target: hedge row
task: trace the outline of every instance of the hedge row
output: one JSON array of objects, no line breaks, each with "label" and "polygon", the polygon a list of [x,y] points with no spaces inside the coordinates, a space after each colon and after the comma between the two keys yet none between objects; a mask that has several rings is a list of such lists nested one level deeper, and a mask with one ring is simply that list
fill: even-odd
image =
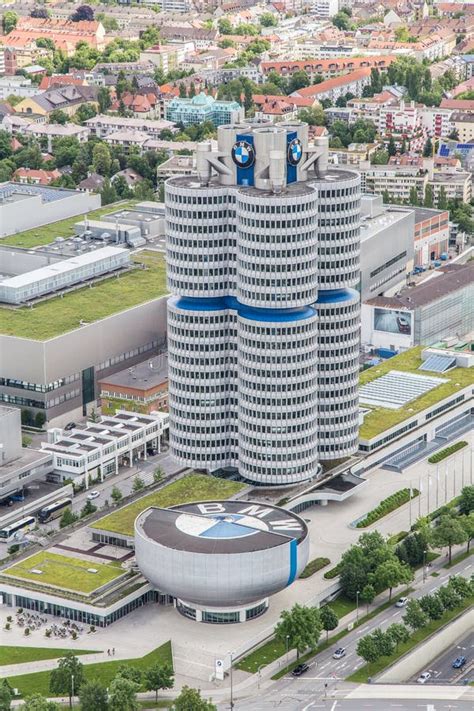
[{"label": "hedge row", "polygon": [[[393,494],[380,502],[378,506],[367,514],[365,518],[359,521],[356,525],[357,528],[367,527],[381,518],[408,502],[410,498],[410,488],[405,488]],[[412,489],[411,498],[413,498],[419,495],[419,491],[416,489]]]},{"label": "hedge row", "polygon": [[319,557],[310,561],[305,568],[301,574],[299,578],[307,578],[311,576],[323,568],[330,564],[330,559],[323,557]]},{"label": "hedge row", "polygon": [[340,574],[341,564],[342,563],[338,563],[335,567],[331,569],[324,573],[323,577],[326,579],[332,579],[336,577]]},{"label": "hedge row", "polygon": [[434,454],[428,458],[428,462],[435,464],[439,462],[468,445],[467,441],[460,441]]}]

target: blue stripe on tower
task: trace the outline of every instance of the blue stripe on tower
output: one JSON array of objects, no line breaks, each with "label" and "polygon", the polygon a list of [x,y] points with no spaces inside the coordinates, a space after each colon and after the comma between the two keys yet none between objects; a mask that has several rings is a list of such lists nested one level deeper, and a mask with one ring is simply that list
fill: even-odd
[{"label": "blue stripe on tower", "polygon": [[297,166],[289,162],[288,157],[289,144],[296,138],[298,134],[296,132],[292,132],[287,134],[287,184],[291,183],[296,182],[297,178]]},{"label": "blue stripe on tower", "polygon": [[[237,166],[237,179],[236,181],[238,185],[243,185],[254,186],[254,163],[248,168]],[[252,134],[248,135],[240,134],[236,136],[236,141],[244,141],[248,143],[253,147],[254,145],[254,138]]]},{"label": "blue stripe on tower", "polygon": [[296,577],[297,567],[297,539],[292,539],[290,543],[290,570],[287,585],[291,585],[294,581]]}]

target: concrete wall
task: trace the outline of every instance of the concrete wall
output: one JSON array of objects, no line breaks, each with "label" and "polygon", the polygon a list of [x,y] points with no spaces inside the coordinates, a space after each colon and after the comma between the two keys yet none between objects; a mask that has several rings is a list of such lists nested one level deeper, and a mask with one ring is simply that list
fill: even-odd
[{"label": "concrete wall", "polygon": [[21,456],[22,449],[21,428],[21,423],[20,412],[15,408],[0,406],[0,466],[1,466]]},{"label": "concrete wall", "polygon": [[[40,195],[32,195],[25,199],[15,202],[7,202],[0,204],[0,237],[3,237],[70,217],[82,214],[100,207],[101,203],[100,195],[75,191],[70,191],[70,195],[51,202],[42,202]],[[57,234],[60,236],[64,237],[64,234]],[[24,189],[20,188],[20,192]]]},{"label": "concrete wall", "polygon": [[[411,677],[425,669],[432,661],[460,639],[468,630],[474,628],[474,610],[473,608],[456,619],[438,632],[434,634],[413,650],[405,655],[396,663],[376,678],[378,683],[397,683],[406,681]],[[453,651],[453,658],[457,655]]]},{"label": "concrete wall", "polygon": [[56,263],[64,258],[57,255],[47,254],[43,254],[40,252],[32,253],[24,249],[11,247],[0,247],[0,273],[7,275],[18,275]]}]

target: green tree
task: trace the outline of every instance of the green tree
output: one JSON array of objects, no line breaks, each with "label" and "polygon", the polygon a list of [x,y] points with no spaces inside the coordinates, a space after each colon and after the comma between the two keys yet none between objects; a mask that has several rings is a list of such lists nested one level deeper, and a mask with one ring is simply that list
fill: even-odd
[{"label": "green tree", "polygon": [[154,471],[153,476],[154,483],[158,483],[162,481],[164,476],[164,472],[162,468],[161,467],[157,467]]},{"label": "green tree", "polygon": [[474,582],[468,580],[462,576],[458,575],[456,576],[451,576],[447,585],[450,588],[456,592],[461,599],[465,599],[473,594]]},{"label": "green tree", "polygon": [[439,519],[438,523],[434,529],[433,536],[433,543],[435,547],[442,548],[447,547],[448,549],[449,563],[451,563],[452,557],[452,549],[453,545],[457,545],[466,541],[467,535],[458,517],[451,515],[442,515]]},{"label": "green tree", "polygon": [[55,109],[50,112],[48,119],[50,124],[56,124],[65,125],[69,120],[68,114],[60,109]]},{"label": "green tree", "polygon": [[426,158],[431,158],[433,154],[433,145],[432,141],[430,137],[428,137],[425,143],[423,150],[423,156]]},{"label": "green tree", "polygon": [[448,203],[446,191],[444,187],[445,186],[441,186],[439,192],[438,191],[437,208],[440,210],[446,210],[448,207]]},{"label": "green tree", "polygon": [[109,179],[106,179],[100,194],[101,194],[101,201],[103,206],[109,204],[116,202],[118,198],[117,194],[113,185],[111,184]]},{"label": "green tree", "polygon": [[105,143],[95,143],[92,153],[92,162],[94,171],[103,176],[108,176],[110,172],[111,164],[111,158],[110,151],[108,147]]},{"label": "green tree", "polygon": [[108,711],[108,696],[106,687],[97,680],[94,679],[85,681],[81,687],[79,695],[81,711]]},{"label": "green tree", "polygon": [[322,629],[326,631],[326,642],[329,636],[329,631],[336,629],[339,623],[339,619],[337,615],[329,605],[324,605],[320,610],[320,620]]},{"label": "green tree", "polygon": [[231,22],[226,17],[220,19],[218,23],[218,27],[219,33],[223,35],[228,34],[233,34],[234,31]]},{"label": "green tree", "polygon": [[145,688],[149,691],[155,691],[155,696],[157,702],[158,700],[158,691],[164,689],[171,689],[174,685],[174,676],[172,667],[168,664],[156,664],[145,670],[144,675]]},{"label": "green tree", "polygon": [[72,165],[79,155],[80,147],[79,141],[75,137],[67,136],[53,139],[53,153],[57,167],[60,167],[68,165]]},{"label": "green tree", "polygon": [[59,525],[61,529],[72,524],[76,522],[79,518],[68,506],[64,511],[60,519]]},{"label": "green tree", "polygon": [[74,121],[82,125],[88,120],[92,118],[97,115],[97,111],[93,104],[89,103],[85,103],[80,105],[74,115]]},{"label": "green tree", "polygon": [[469,551],[471,542],[474,537],[474,512],[472,512],[468,515],[460,516],[459,520],[464,530],[466,535],[467,547],[467,551]]},{"label": "green tree", "polygon": [[474,511],[474,486],[465,486],[462,490],[460,495],[459,504],[459,512],[464,515],[467,515]]},{"label": "green tree", "polygon": [[372,634],[363,637],[358,641],[356,649],[357,654],[368,663],[374,663],[379,659],[381,655],[380,650]]},{"label": "green tree", "polygon": [[443,607],[447,610],[453,610],[460,604],[461,600],[460,596],[456,592],[453,588],[448,585],[440,587],[436,594],[440,601]]},{"label": "green tree", "polygon": [[123,496],[123,495],[120,489],[115,485],[112,489],[111,493],[111,497],[114,502],[116,504],[120,502]]},{"label": "green tree", "polygon": [[0,711],[10,711],[11,707],[11,703],[13,699],[13,694],[11,688],[7,682],[4,679],[0,685]]},{"label": "green tree", "polygon": [[72,709],[72,695],[79,692],[84,679],[82,664],[72,651],[68,651],[63,658],[59,659],[57,668],[51,671],[50,680],[50,690],[52,694],[57,696],[61,695],[65,695],[69,696],[69,705]]},{"label": "green tree", "polygon": [[200,690],[194,689],[184,685],[180,694],[174,701],[172,708],[173,711],[217,711],[217,707],[210,701],[205,700],[201,696]]},{"label": "green tree", "polygon": [[271,13],[269,12],[265,12],[260,16],[259,20],[262,27],[275,27],[279,24],[277,18]]},{"label": "green tree", "polygon": [[386,633],[392,640],[396,649],[400,643],[404,643],[408,640],[410,636],[410,632],[404,624],[400,623],[393,623],[387,628]]},{"label": "green tree", "polygon": [[137,699],[137,692],[139,688],[136,683],[122,676],[116,676],[109,686],[109,700],[108,711],[138,711],[139,707]]},{"label": "green tree", "polygon": [[310,107],[303,109],[298,112],[298,119],[303,122],[311,126],[325,126],[325,117],[324,112],[321,106],[316,107]]},{"label": "green tree", "polygon": [[426,595],[418,599],[420,606],[423,611],[430,619],[434,620],[438,620],[442,617],[444,612],[444,608],[440,598],[436,596],[432,595]]},{"label": "green tree", "polygon": [[387,151],[390,157],[395,156],[397,151],[395,142],[393,137],[391,136],[387,147]]},{"label": "green tree", "polygon": [[142,478],[137,475],[134,479],[133,482],[133,491],[136,492],[140,491],[144,488],[145,484]]},{"label": "green tree", "polygon": [[0,160],[8,158],[12,155],[11,140],[11,136],[8,132],[4,130],[0,130]]},{"label": "green tree", "polygon": [[418,206],[420,205],[420,201],[418,192],[415,186],[412,186],[409,193],[408,204],[412,206]]},{"label": "green tree", "polygon": [[21,707],[21,711],[60,711],[61,707],[58,703],[49,700],[40,694],[34,694],[34,695],[27,697]]},{"label": "green tree", "polygon": [[321,632],[321,623],[319,611],[316,608],[303,606],[297,603],[289,610],[283,610],[280,616],[280,620],[275,627],[275,638],[285,643],[288,637],[289,648],[296,648],[297,652],[297,658],[308,648],[315,649]]},{"label": "green tree", "polygon": [[422,609],[418,600],[412,599],[408,601],[403,619],[406,624],[415,631],[423,627],[428,623],[428,619],[426,615]]},{"label": "green tree", "polygon": [[424,202],[424,207],[429,208],[433,208],[434,206],[434,197],[433,188],[431,184],[427,184],[425,189]]},{"label": "green tree", "polygon": [[374,600],[376,595],[376,591],[374,586],[370,584],[366,584],[363,588],[360,593],[360,597],[361,601],[367,605],[367,615],[369,611],[369,606]]},{"label": "green tree", "polygon": [[333,16],[332,21],[333,25],[342,31],[346,31],[351,29],[352,24],[350,19],[346,13],[341,11]]},{"label": "green tree", "polygon": [[135,683],[139,687],[141,684],[142,678],[141,671],[134,667],[130,666],[126,664],[121,664],[118,668],[116,675],[116,678],[119,677],[126,679]]},{"label": "green tree", "polygon": [[388,163],[389,157],[388,151],[379,149],[373,153],[371,157],[371,165],[385,165]]},{"label": "green tree", "polygon": [[8,10],[3,14],[2,21],[2,26],[4,34],[9,34],[12,30],[16,28],[17,24],[19,18],[16,12]]},{"label": "green tree", "polygon": [[288,92],[291,93],[296,91],[302,88],[310,86],[310,81],[309,76],[306,71],[302,70],[296,70],[291,76],[289,81]]},{"label": "green tree", "polygon": [[80,517],[83,518],[97,511],[97,507],[90,501],[88,499],[85,504],[81,510]]},{"label": "green tree", "polygon": [[187,92],[185,84],[181,82],[179,85],[178,90],[179,88],[179,97],[182,98],[186,98],[187,96]]},{"label": "green tree", "polygon": [[109,89],[106,87],[100,87],[98,91],[98,99],[99,109],[101,113],[105,113],[110,109],[111,105],[111,101]]}]

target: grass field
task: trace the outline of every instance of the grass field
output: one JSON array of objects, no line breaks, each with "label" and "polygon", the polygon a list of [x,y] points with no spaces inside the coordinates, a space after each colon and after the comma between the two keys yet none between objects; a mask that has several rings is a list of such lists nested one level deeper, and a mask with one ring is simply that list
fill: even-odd
[{"label": "grass field", "polygon": [[472,597],[463,602],[456,610],[446,611],[441,619],[432,621],[426,626],[413,634],[407,642],[399,645],[397,650],[393,655],[382,658],[373,663],[365,665],[348,677],[347,681],[362,683],[367,683],[368,679],[378,674],[389,666],[405,654],[413,649],[424,640],[432,634],[446,625],[464,611],[470,608],[474,601]]},{"label": "grass field", "polygon": [[[84,672],[86,680],[96,679],[106,686],[109,686],[115,675],[117,673],[118,667],[124,664],[131,667],[138,669],[142,672],[146,669],[156,664],[162,664],[166,663],[172,665],[172,659],[171,642],[167,642],[146,655],[139,658],[95,663],[84,666]],[[23,697],[38,693],[48,696],[50,695],[49,689],[50,671],[43,671],[34,673],[15,676],[10,677],[9,681],[12,687],[18,688]]]},{"label": "grass field", "polygon": [[[26,647],[16,646],[0,645],[0,667],[10,665],[52,659],[61,657],[70,650],[61,648]],[[99,653],[99,650],[75,650],[76,655],[82,655]]]},{"label": "grass field", "polygon": [[81,320],[90,323],[100,320],[106,317],[166,294],[166,269],[164,256],[158,252],[144,251],[135,256],[135,262],[145,264],[146,269],[135,269],[119,276],[113,276],[97,283],[92,287],[85,287],[68,293],[61,297],[56,297],[40,302],[32,308],[26,307],[15,309],[0,308],[0,330],[2,334],[39,340],[45,340],[79,328]]},{"label": "grass field", "polygon": [[93,220],[120,209],[126,209],[131,207],[138,202],[135,200],[130,200],[113,203],[88,213],[81,214],[62,220],[15,234],[7,237],[1,240],[1,244],[26,248],[30,248],[48,244],[58,237],[68,238],[75,235],[74,229],[74,225],[82,220],[87,215],[88,219]]},{"label": "grass field", "polygon": [[[445,373],[438,373],[432,374],[450,381],[435,388],[424,395],[412,401],[405,406],[395,410],[379,407],[365,406],[370,409],[370,413],[366,414],[359,433],[361,440],[368,440],[439,401],[458,392],[459,390],[472,384],[472,375],[469,368],[455,368]],[[409,372],[429,376],[430,372],[426,371],[420,372],[418,368],[422,362],[421,355],[422,347],[416,347],[389,359],[379,365],[366,369],[360,376],[358,383],[362,386],[393,370]],[[363,405],[363,397],[360,401]]]},{"label": "grass field", "polygon": [[245,485],[236,482],[220,479],[210,476],[196,474],[185,477],[126,506],[100,519],[93,524],[91,528],[129,535],[133,535],[134,522],[139,513],[151,506],[155,506],[164,508],[183,503],[198,501],[227,499],[239,492]]},{"label": "grass field", "polygon": [[[111,563],[107,564],[87,561],[81,559],[60,555],[46,551],[41,551],[2,571],[2,575],[25,579],[40,584],[48,584],[82,593],[89,593],[123,574],[123,570],[116,564]],[[42,571],[42,575],[32,572],[33,569]],[[87,570],[92,568],[98,572],[92,573]]]}]

